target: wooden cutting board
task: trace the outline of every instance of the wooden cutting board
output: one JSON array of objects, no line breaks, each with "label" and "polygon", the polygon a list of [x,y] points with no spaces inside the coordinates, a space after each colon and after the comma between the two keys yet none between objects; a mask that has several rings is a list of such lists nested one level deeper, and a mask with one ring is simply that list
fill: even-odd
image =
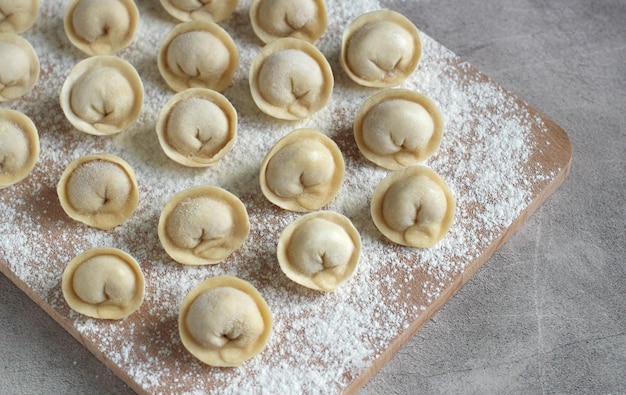
[{"label": "wooden cutting board", "polygon": [[[261,45],[250,29],[245,0],[225,25],[240,47],[241,63],[232,87],[224,92],[239,111],[239,138],[232,152],[214,168],[206,170],[190,169],[172,163],[160,150],[153,127],[160,107],[173,94],[159,77],[155,56],[160,41],[175,22],[154,1],[137,1],[143,21],[134,45],[118,55],[133,63],[144,80],[146,99],[140,120],[132,128],[113,138],[89,137],[72,129],[58,106],[58,91],[71,66],[83,57],[63,36],[60,0],[43,3],[38,23],[26,35],[38,52],[42,66],[40,79],[33,93],[4,107],[18,109],[31,117],[39,129],[43,154],[29,179],[0,192],[0,270],[137,393],[228,392],[355,393],[451,297],[564,181],[570,169],[572,148],[566,133],[555,123],[424,34],[424,56],[419,68],[404,86],[428,95],[439,104],[447,122],[442,147],[428,163],[446,179],[457,199],[457,215],[449,235],[433,249],[419,250],[392,245],[377,230],[370,219],[368,202],[374,188],[387,172],[372,165],[359,154],[350,129],[356,109],[374,90],[357,87],[347,79],[338,65],[338,49],[342,30],[351,18],[378,5],[372,1],[348,8],[330,0],[327,5],[333,14],[328,31],[319,44],[335,71],[335,93],[328,107],[307,121],[292,123],[274,121],[254,108],[247,86],[247,66]],[[258,185],[258,169],[265,153],[278,138],[297,127],[317,127],[334,139],[342,150],[347,165],[345,182],[337,198],[327,208],[348,215],[362,235],[363,251],[355,277],[333,294],[315,293],[289,281],[279,269],[275,256],[276,243],[282,229],[299,215],[278,209],[265,200]],[[216,369],[201,364],[186,352],[179,341],[176,319],[180,302],[189,289],[207,277],[222,274],[235,275],[253,283],[270,304],[276,325],[265,352],[237,369]],[[219,185],[238,195],[247,206],[252,226],[251,235],[240,250],[221,265],[193,268],[177,265],[164,253],[155,229],[161,208],[174,192],[199,184]],[[125,158],[137,172],[141,204],[127,223],[109,232],[92,229],[69,219],[61,209],[54,189],[65,166],[78,155],[107,151]],[[61,275],[67,262],[85,248],[108,245],[126,250],[139,261],[146,277],[146,299],[138,311],[122,321],[102,321],[86,318],[70,310],[60,292]]]}]

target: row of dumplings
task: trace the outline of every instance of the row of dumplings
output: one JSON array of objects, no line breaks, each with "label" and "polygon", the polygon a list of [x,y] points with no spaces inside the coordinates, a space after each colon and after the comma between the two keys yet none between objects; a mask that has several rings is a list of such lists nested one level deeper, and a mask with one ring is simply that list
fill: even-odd
[{"label": "row of dumplings", "polygon": [[[232,367],[239,366],[262,351],[272,331],[273,319],[269,306],[253,285],[234,276],[216,276],[208,279],[192,288],[182,301],[179,311],[179,335],[184,347],[201,361],[212,366]],[[128,316],[136,311],[143,303],[145,291],[145,279],[139,263],[129,254],[117,248],[98,247],[89,249],[73,258],[65,267],[61,282],[62,293],[70,308],[84,315],[99,319],[117,320]]]}]

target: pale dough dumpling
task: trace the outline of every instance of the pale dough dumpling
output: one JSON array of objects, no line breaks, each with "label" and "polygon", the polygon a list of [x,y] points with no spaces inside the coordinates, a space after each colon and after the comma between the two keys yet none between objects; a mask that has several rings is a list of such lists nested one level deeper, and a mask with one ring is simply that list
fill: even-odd
[{"label": "pale dough dumpling", "polygon": [[188,88],[198,87],[221,91],[225,90],[231,83],[239,62],[239,53],[236,45],[232,38],[225,30],[215,23],[197,21],[180,23],[168,33],[161,44],[158,56],[158,67],[163,78],[170,88],[178,92]]},{"label": "pale dough dumpling", "polygon": [[293,38],[281,38],[265,46],[254,59],[250,67],[249,80],[252,96],[259,109],[268,115],[279,119],[290,120],[299,120],[307,118],[324,107],[327,103],[332,93],[334,82],[332,71],[328,62],[322,53],[314,46],[308,42]]},{"label": "pale dough dumpling", "polygon": [[236,196],[221,188],[213,186],[196,186],[180,192],[170,199],[163,208],[158,225],[158,233],[161,243],[167,254],[180,263],[188,265],[202,265],[215,264],[221,262],[242,246],[250,231],[250,224],[246,208]]},{"label": "pale dough dumpling", "polygon": [[417,165],[392,172],[381,181],[374,191],[371,202],[371,213],[374,223],[384,236],[393,242],[410,247],[428,248],[436,244],[447,234],[454,218],[455,206],[455,199],[446,182],[433,170],[425,166]]},{"label": "pale dough dumpling", "polygon": [[163,7],[170,15],[183,22],[193,21],[195,20],[207,22],[220,22],[228,18],[234,11],[237,7],[239,0],[160,0]]},{"label": "pale dough dumpling", "polygon": [[260,171],[260,180],[261,190],[268,200],[282,208],[293,211],[304,212],[318,210],[330,202],[337,194],[342,184],[345,171],[345,164],[341,151],[334,141],[317,130],[313,129],[297,129],[278,141],[265,156]]},{"label": "pale dough dumpling", "polygon": [[321,291],[331,292],[352,276],[356,268],[360,255],[361,241],[359,233],[350,220],[341,214],[330,211],[321,211],[304,215],[293,222],[284,229],[280,236],[277,248],[277,258],[283,272],[292,280],[306,287]]},{"label": "pale dough dumpling", "polygon": [[205,167],[214,165],[230,151],[236,139],[237,123],[237,114],[235,109],[229,101],[222,95],[215,91],[202,88],[190,88],[176,94],[164,105],[159,114],[156,128],[161,146],[168,157],[181,164],[192,167]]},{"label": "pale dough dumpling", "polygon": [[140,267],[134,258],[124,251],[114,248],[102,247],[90,249],[80,254],[70,261],[64,271],[62,278],[62,289],[63,295],[70,308],[86,316],[103,319],[121,319],[136,311],[143,302],[145,287],[145,279]]},{"label": "pale dough dumpling", "polygon": [[129,63],[115,56],[101,55],[88,58],[81,61],[73,67],[62,87],[60,98],[61,107],[66,117],[75,128],[83,132],[94,135],[110,135],[118,133],[128,128],[138,119],[143,105],[144,93],[143,84],[135,68]]},{"label": "pale dough dumpling", "polygon": [[380,166],[392,170],[396,170],[423,162],[429,158],[439,147],[443,136],[443,118],[436,104],[426,96],[413,91],[402,89],[388,89],[375,94],[365,101],[357,114],[353,127],[355,140],[359,149],[365,157]]},{"label": "pale dough dumpling", "polygon": [[0,33],[22,33],[29,29],[34,23],[38,15],[40,4],[39,0],[0,0]]},{"label": "pale dough dumpling", "polygon": [[139,12],[133,0],[73,0],[68,7],[65,14],[64,23],[65,32],[71,43],[79,49],[89,55],[110,55],[118,52],[130,45],[137,31],[139,19]]},{"label": "pale dough dumpling", "polygon": [[394,11],[386,10],[380,10],[364,14],[354,20],[347,28],[343,36],[340,60],[341,65],[351,79],[360,85],[372,87],[387,87],[399,85],[414,71],[418,64],[422,54],[421,43],[418,30],[412,22],[402,15]]},{"label": "pale dough dumpling", "polygon": [[193,355],[205,364],[218,367],[236,367],[259,354],[265,347],[272,330],[273,320],[269,306],[253,285],[236,277],[228,276],[217,276],[206,280],[192,289],[183,300],[179,314],[179,334],[185,348]]},{"label": "pale dough dumpling", "polygon": [[26,178],[31,172],[35,166],[39,156],[40,148],[38,132],[32,120],[22,113],[18,111],[9,109],[0,109],[0,189],[5,188],[18,182]]},{"label": "pale dough dumpling", "polygon": [[32,90],[38,79],[40,71],[40,66],[39,59],[33,47],[27,40],[16,34],[12,33],[0,33],[0,76],[0,102],[6,102],[15,100],[27,94]]},{"label": "pale dough dumpling", "polygon": [[291,37],[304,40],[313,43],[325,32],[327,25],[327,10],[324,0],[253,0],[250,9],[250,18],[253,29],[257,36],[266,44],[283,37]]},{"label": "pale dough dumpling", "polygon": [[84,223],[90,226],[105,230],[111,229],[125,222],[135,210],[138,204],[138,190],[134,171],[126,161],[112,154],[95,154],[77,158],[69,164],[63,173],[57,187],[57,193],[62,207],[71,218]]}]

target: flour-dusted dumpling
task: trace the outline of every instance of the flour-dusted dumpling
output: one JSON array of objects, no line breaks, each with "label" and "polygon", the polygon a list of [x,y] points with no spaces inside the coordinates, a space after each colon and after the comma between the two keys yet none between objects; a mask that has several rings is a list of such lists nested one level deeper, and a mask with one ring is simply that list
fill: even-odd
[{"label": "flour-dusted dumpling", "polygon": [[215,264],[221,262],[242,246],[250,231],[250,225],[247,211],[241,200],[231,193],[221,188],[213,186],[196,186],[183,191],[175,195],[163,208],[158,225],[158,233],[161,243],[167,254],[180,263],[188,265],[202,265]]},{"label": "flour-dusted dumpling", "polygon": [[139,12],[133,0],[73,0],[68,7],[65,14],[64,23],[65,32],[70,42],[79,49],[89,55],[110,55],[128,47],[135,36],[139,21]]},{"label": "flour-dusted dumpling", "polygon": [[327,10],[324,0],[253,0],[250,9],[250,18],[253,29],[257,36],[266,44],[283,37],[291,37],[305,40],[309,42],[314,42],[325,32],[327,25]]},{"label": "flour-dusted dumpling", "polygon": [[57,192],[61,205],[69,217],[93,227],[106,230],[111,229],[125,222],[138,206],[138,190],[134,171],[126,161],[112,154],[95,154],[77,158],[70,163],[63,173],[57,187]]},{"label": "flour-dusted dumpling", "polygon": [[144,93],[143,84],[135,68],[129,63],[115,56],[101,55],[88,58],[81,61],[73,67],[62,87],[60,98],[61,107],[66,117],[75,128],[83,132],[94,135],[110,135],[118,133],[132,125],[139,116],[143,105]]},{"label": "flour-dusted dumpling", "polygon": [[329,203],[337,194],[342,184],[345,171],[345,164],[341,151],[334,141],[315,129],[297,129],[278,141],[265,156],[260,171],[260,185],[263,193],[269,201],[282,208],[293,211],[304,212],[317,210]]},{"label": "flour-dusted dumpling", "polygon": [[427,248],[436,244],[447,234],[454,218],[455,206],[455,199],[447,184],[434,170],[422,165],[416,165],[392,172],[381,181],[374,191],[371,202],[371,213],[374,223],[384,236],[395,243],[412,247]]},{"label": "flour-dusted dumpling", "polygon": [[64,270],[62,278],[62,289],[63,295],[70,308],[86,316],[102,319],[121,319],[135,312],[143,302],[146,281],[139,265],[131,255],[119,249],[106,247],[88,249],[71,260]]},{"label": "flour-dusted dumpling", "polygon": [[188,88],[199,87],[220,91],[225,90],[231,83],[239,62],[239,51],[231,36],[217,24],[208,22],[194,21],[179,24],[168,33],[161,44],[158,56],[158,67],[162,76],[171,89],[178,92]]},{"label": "flour-dusted dumpling", "polygon": [[193,21],[195,20],[207,22],[220,22],[228,18],[235,10],[238,4],[239,0],[160,0],[163,7],[170,15],[183,22]]},{"label": "flour-dusted dumpling", "polygon": [[38,79],[40,71],[40,65],[38,56],[31,44],[25,39],[18,35],[13,33],[0,33],[0,102],[6,102],[15,100],[27,94],[32,90]]},{"label": "flour-dusted dumpling", "polygon": [[29,29],[34,23],[38,15],[40,4],[39,0],[0,0],[0,33],[22,33]]},{"label": "flour-dusted dumpling", "polygon": [[190,167],[205,167],[214,165],[230,151],[235,142],[237,129],[237,114],[235,109],[229,101],[222,95],[215,91],[203,88],[190,88],[176,94],[164,105],[159,114],[156,128],[160,144],[167,156],[177,162]]},{"label": "flour-dusted dumpling", "polygon": [[19,111],[8,109],[0,109],[0,189],[10,186],[26,178],[31,172],[35,166],[39,156],[40,150],[39,138],[37,129],[31,119]]},{"label": "flour-dusted dumpling", "polygon": [[297,219],[285,228],[281,234],[277,248],[277,258],[283,272],[292,280],[306,287],[317,290],[331,292],[352,276],[355,270],[360,256],[361,242],[359,233],[350,220],[341,214],[330,211],[321,211],[306,214]]},{"label": "flour-dusted dumpling", "polygon": [[252,97],[260,110],[273,117],[286,120],[300,120],[308,117],[323,108],[327,103],[331,95],[334,84],[334,79],[330,65],[322,53],[309,42],[293,38],[281,38],[265,46],[254,59],[250,67],[249,80]]},{"label": "flour-dusted dumpling", "polygon": [[380,166],[392,170],[396,170],[423,162],[429,158],[439,147],[443,136],[443,118],[436,104],[426,96],[413,91],[402,89],[388,89],[375,94],[365,101],[357,114],[353,127],[355,140],[359,149],[365,157]]},{"label": "flour-dusted dumpling", "polygon": [[413,23],[401,14],[388,10],[380,10],[364,14],[354,20],[344,32],[340,58],[341,65],[351,79],[361,85],[371,87],[388,87],[398,85],[404,81],[417,67],[422,53],[421,42],[418,30]]},{"label": "flour-dusted dumpling", "polygon": [[272,331],[273,319],[269,306],[254,286],[243,280],[230,276],[216,276],[208,279],[193,288],[183,300],[179,314],[179,334],[185,348],[203,363],[218,367],[236,367],[259,354],[265,347]]}]

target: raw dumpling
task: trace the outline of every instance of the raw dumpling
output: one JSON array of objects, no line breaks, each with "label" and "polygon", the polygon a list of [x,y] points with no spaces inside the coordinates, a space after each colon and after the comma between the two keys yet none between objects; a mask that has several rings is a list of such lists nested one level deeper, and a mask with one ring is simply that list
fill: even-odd
[{"label": "raw dumpling", "polygon": [[215,91],[202,88],[190,88],[176,94],[164,105],[160,112],[156,128],[161,146],[168,157],[181,164],[192,167],[204,167],[214,165],[228,153],[234,144],[237,130],[237,114],[235,109],[229,101],[222,95]]},{"label": "raw dumpling", "polygon": [[70,42],[79,49],[89,55],[110,55],[129,47],[137,31],[139,19],[139,12],[133,0],[73,0],[66,11],[64,21],[65,32]]},{"label": "raw dumpling", "polygon": [[239,0],[161,0],[162,7],[171,15],[182,22],[186,22],[195,20],[207,22],[220,22],[228,18],[236,8]]},{"label": "raw dumpling", "polygon": [[301,212],[318,210],[331,201],[337,194],[342,184],[345,170],[345,164],[341,151],[334,141],[315,129],[298,129],[279,140],[266,155],[263,161],[260,172],[260,183],[262,192],[269,201],[284,209]]},{"label": "raw dumpling", "polygon": [[281,38],[265,46],[254,59],[250,68],[249,80],[252,97],[260,110],[273,117],[286,120],[300,120],[308,117],[323,108],[327,103],[331,95],[334,84],[334,79],[330,65],[322,53],[314,46],[308,42],[293,38]]},{"label": "raw dumpling", "polygon": [[236,367],[259,354],[265,347],[272,331],[273,321],[269,307],[256,288],[246,281],[230,276],[217,276],[206,280],[192,289],[183,300],[179,314],[179,334],[185,348],[203,363],[218,367]]},{"label": "raw dumpling", "polygon": [[428,248],[439,242],[447,233],[453,221],[455,209],[455,200],[446,182],[433,170],[425,166],[419,165],[392,172],[381,181],[374,191],[371,202],[371,214],[374,222],[378,229],[392,242],[411,247]]},{"label": "raw dumpling", "polygon": [[164,206],[159,220],[158,229],[159,239],[167,254],[180,263],[190,265],[200,265],[215,264],[221,262],[242,246],[250,231],[250,225],[248,216],[245,206],[236,196],[221,188],[213,186],[196,186],[177,194]]},{"label": "raw dumpling", "polygon": [[33,122],[24,114],[15,110],[7,109],[0,109],[0,189],[10,186],[26,178],[34,168],[39,156],[40,148],[38,132]]},{"label": "raw dumpling", "polygon": [[139,265],[134,258],[125,252],[115,248],[102,247],[90,249],[77,256],[69,262],[64,271],[62,278],[62,289],[63,295],[70,308],[89,317],[104,319],[121,319],[136,311],[143,302],[145,286],[144,276]]},{"label": "raw dumpling", "polygon": [[129,127],[138,119],[143,105],[144,93],[143,85],[139,75],[131,64],[115,56],[101,55],[88,58],[81,61],[73,67],[62,87],[60,98],[61,107],[66,117],[75,128],[83,132],[94,135],[110,135],[118,133]]},{"label": "raw dumpling", "polygon": [[353,127],[355,140],[359,149],[365,157],[380,166],[393,171],[425,161],[439,148],[443,133],[443,118],[436,104],[426,96],[413,91],[402,89],[388,89],[375,94],[363,103],[357,115]]},{"label": "raw dumpling", "polygon": [[179,24],[170,31],[162,42],[158,56],[158,67],[162,76],[171,89],[178,92],[188,88],[199,87],[220,91],[225,90],[231,83],[239,62],[239,54],[236,44],[228,33],[217,24],[208,22],[194,21]]},{"label": "raw dumpling", "polygon": [[387,87],[399,85],[414,71],[418,64],[422,54],[421,43],[418,30],[413,23],[401,14],[388,10],[380,10],[364,14],[354,20],[347,28],[343,36],[340,60],[341,65],[351,79],[361,85],[371,87]]},{"label": "raw dumpling", "polygon": [[40,4],[39,0],[0,0],[0,33],[16,33],[18,34],[26,31],[33,25],[38,15]]},{"label": "raw dumpling", "polygon": [[32,90],[38,79],[40,71],[40,66],[39,59],[33,47],[27,40],[16,34],[12,33],[0,33],[0,76],[0,102],[6,102],[15,100],[27,94]]},{"label": "raw dumpling", "polygon": [[351,277],[355,270],[360,256],[361,240],[357,230],[348,218],[338,213],[329,211],[321,211],[303,215],[285,228],[280,236],[277,248],[278,261],[283,272],[292,280],[311,289],[328,292],[333,291],[342,283]]},{"label": "raw dumpling", "polygon": [[253,29],[257,36],[266,44],[283,37],[291,37],[304,40],[313,43],[325,32],[327,25],[327,12],[324,0],[254,0],[250,7],[250,18]]},{"label": "raw dumpling", "polygon": [[112,154],[98,154],[80,157],[71,162],[64,171],[57,186],[57,193],[62,207],[71,218],[84,223],[90,226],[105,230],[111,229],[126,221],[136,208],[138,204],[138,190],[134,171],[126,161]]}]

